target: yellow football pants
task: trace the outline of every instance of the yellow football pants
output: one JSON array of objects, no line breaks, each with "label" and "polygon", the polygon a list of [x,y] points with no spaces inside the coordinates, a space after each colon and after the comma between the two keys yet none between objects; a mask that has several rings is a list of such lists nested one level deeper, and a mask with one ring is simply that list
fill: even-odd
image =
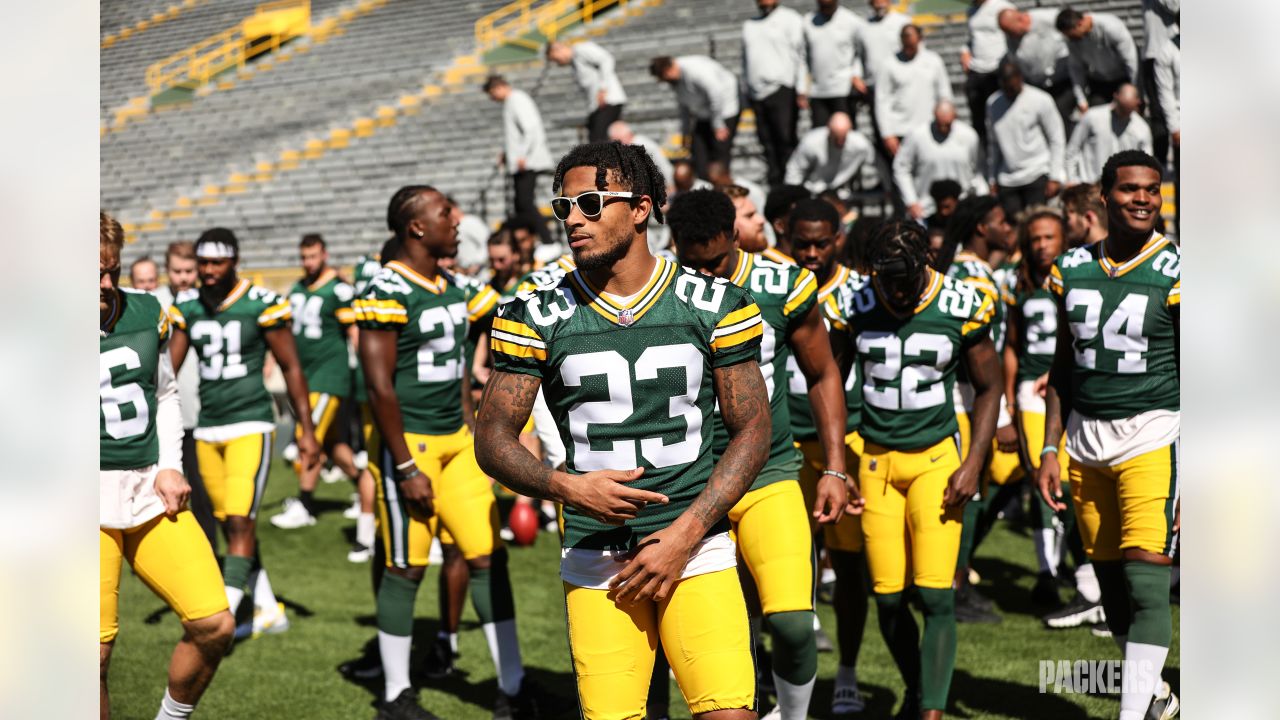
[{"label": "yellow football pants", "polygon": [[[343,399],[326,393],[310,392],[309,397],[311,412],[311,417],[317,441],[323,445],[334,427],[334,422],[337,418]],[[298,424],[295,428],[295,438],[300,437],[302,428]]]},{"label": "yellow football pants", "polygon": [[643,720],[646,716],[646,702],[659,638],[688,707],[694,715],[715,710],[752,708],[755,698],[755,671],[750,642],[747,612],[736,569],[730,568],[681,580],[666,601],[616,605],[606,590],[588,589],[565,583],[569,638],[582,716],[587,720]]},{"label": "yellow football pants", "polygon": [[859,467],[860,486],[866,502],[862,520],[866,554],[875,592],[881,594],[901,592],[910,577],[918,587],[941,589],[952,587],[962,531],[962,508],[943,508],[943,498],[950,476],[961,464],[955,440],[948,438],[928,448],[910,451],[893,450],[870,442],[866,443]]},{"label": "yellow football pants", "polygon": [[812,534],[808,521],[808,513],[797,481],[787,480],[772,483],[746,494],[728,513],[740,554],[751,573],[758,591],[763,612],[767,615],[782,612],[812,610],[813,564]]},{"label": "yellow football pants", "polygon": [[[985,487],[989,482],[1000,486],[1022,479],[1025,475],[1020,458],[1017,452],[1004,452],[1000,450],[995,440],[993,439],[980,491],[985,492]],[[967,459],[970,442],[971,428],[968,414],[963,412],[957,412],[956,416],[960,434],[961,460]]]},{"label": "yellow football pants", "polygon": [[1075,462],[1070,465],[1071,491],[1082,540],[1087,556],[1094,561],[1121,561],[1125,549],[1134,548],[1157,554],[1173,554],[1178,538],[1172,531],[1176,504],[1179,497],[1179,441],[1167,446],[1109,467],[1092,467]]},{"label": "yellow football pants", "polygon": [[274,432],[245,435],[231,440],[218,442],[196,441],[196,450],[201,476],[209,496],[215,517],[223,521],[229,516],[256,517],[268,478]]},{"label": "yellow football pants", "polygon": [[[798,446],[803,456],[799,480],[811,529],[816,532],[817,526],[812,511],[816,496],[817,483],[821,473],[826,467],[825,455],[820,442],[816,440],[799,441]],[[860,552],[864,549],[860,515],[846,515],[837,524],[822,526],[824,545],[829,549],[850,552]],[[845,456],[847,473],[856,477],[860,455],[863,450],[863,440],[856,431],[847,435]]]},{"label": "yellow football pants", "polygon": [[379,444],[380,464],[369,464],[375,478],[380,531],[389,567],[427,566],[432,537],[444,529],[467,560],[489,555],[502,546],[496,501],[489,481],[475,460],[473,438],[466,425],[450,435],[430,435],[405,433],[405,440],[418,467],[430,479],[434,498],[434,513],[426,523],[411,516],[399,493],[389,453]]},{"label": "yellow football pants", "polygon": [[112,642],[118,633],[118,605],[119,583],[122,564],[126,559],[140,579],[174,610],[184,622],[202,619],[229,609],[221,572],[207,539],[191,512],[184,510],[171,519],[161,515],[137,527],[124,530],[100,528],[100,643]]}]

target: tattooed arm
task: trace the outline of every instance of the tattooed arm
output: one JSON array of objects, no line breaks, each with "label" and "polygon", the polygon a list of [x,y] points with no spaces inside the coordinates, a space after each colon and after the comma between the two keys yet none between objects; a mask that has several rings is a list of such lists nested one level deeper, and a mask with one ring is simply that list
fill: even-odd
[{"label": "tattooed arm", "polygon": [[730,442],[711,474],[706,486],[689,507],[669,526],[643,539],[630,556],[626,565],[610,583],[617,602],[667,599],[679,580],[692,550],[706,534],[745,494],[768,458],[772,430],[768,398],[762,374],[756,361],[748,361],[712,370],[722,418],[730,434]]},{"label": "tattooed arm", "polygon": [[485,386],[476,426],[475,452],[481,469],[516,493],[542,499],[549,499],[574,507],[596,520],[616,525],[633,518],[649,503],[667,503],[667,498],[657,493],[633,488],[625,484],[640,477],[642,469],[599,470],[578,476],[548,468],[519,442],[519,435],[529,416],[541,383],[540,379],[527,374],[495,371]]}]

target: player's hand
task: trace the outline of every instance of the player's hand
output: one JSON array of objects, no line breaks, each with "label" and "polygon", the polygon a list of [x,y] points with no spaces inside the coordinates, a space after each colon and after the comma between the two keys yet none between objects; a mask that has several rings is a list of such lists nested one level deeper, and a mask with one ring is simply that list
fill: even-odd
[{"label": "player's hand", "polygon": [[660,601],[669,597],[681,577],[694,543],[685,538],[679,527],[671,525],[646,537],[629,553],[618,557],[617,561],[626,565],[611,581],[609,586],[616,604],[620,605],[651,600]]},{"label": "player's hand", "polygon": [[797,109],[806,110],[809,108],[809,99],[807,95],[802,93],[797,95],[796,100]]},{"label": "player's hand", "polygon": [[910,205],[907,210],[911,217],[916,220],[922,220],[924,217],[924,210],[922,204],[917,202]]},{"label": "player's hand", "polygon": [[606,92],[603,90],[599,90],[596,97],[597,107],[604,107],[606,104]]},{"label": "player's hand", "polygon": [[820,476],[817,483],[815,500],[812,514],[819,524],[833,524],[839,521],[845,512],[848,501],[848,491],[844,481],[833,475],[825,474]]},{"label": "player's hand", "polygon": [[527,160],[524,158],[519,158],[516,163],[517,167],[517,170],[522,172],[526,170],[527,166]]},{"label": "player's hand", "polygon": [[944,495],[944,507],[962,507],[971,500],[977,491],[980,471],[979,466],[965,462],[950,477]]},{"label": "player's hand", "polygon": [[405,500],[406,508],[411,516],[421,521],[427,521],[434,513],[433,502],[434,498],[430,480],[424,473],[419,472],[411,478],[398,482],[399,492]]},{"label": "player's hand", "polygon": [[970,68],[972,57],[970,53],[967,49],[962,49],[960,55],[960,62],[963,72],[968,73]]},{"label": "player's hand", "polygon": [[301,467],[311,469],[321,462],[321,455],[322,451],[313,431],[303,431],[295,441],[298,451],[298,461]]},{"label": "player's hand", "polygon": [[851,77],[851,85],[856,91],[865,96],[869,92],[863,78],[857,76]]},{"label": "player's hand", "polygon": [[1046,182],[1045,191],[1045,198],[1051,198],[1056,197],[1059,193],[1061,189],[1061,183],[1054,180],[1050,180]]},{"label": "player's hand", "polygon": [[610,470],[593,471],[573,478],[569,484],[571,497],[566,498],[566,503],[597,521],[612,525],[622,525],[625,521],[633,519],[650,503],[667,504],[668,498],[661,494],[632,487],[627,484],[639,479],[644,472],[641,467],[626,471]]},{"label": "player's hand", "polygon": [[1037,395],[1042,398],[1046,397],[1049,377],[1048,372],[1038,377],[1034,381],[1033,388]]},{"label": "player's hand", "polygon": [[715,139],[720,142],[725,142],[729,140],[730,136],[730,130],[726,127],[716,128],[714,132]]},{"label": "player's hand", "polygon": [[1180,147],[1180,130],[1171,133],[1171,138],[1173,143],[1175,147]]},{"label": "player's hand", "polygon": [[995,437],[999,451],[1006,453],[1013,453],[1018,452],[1019,448],[1018,443],[1018,432],[1014,423],[996,428]]},{"label": "player's hand", "polygon": [[865,500],[861,495],[860,490],[852,477],[846,483],[847,501],[845,511],[845,515],[861,515],[865,506]]},{"label": "player's hand", "polygon": [[999,188],[997,182],[990,182],[989,185],[990,196],[999,196]]},{"label": "player's hand", "polygon": [[899,149],[900,143],[900,138],[891,135],[883,137],[883,143],[887,151],[891,157],[896,155]]},{"label": "player's hand", "polygon": [[1089,110],[1089,104],[1086,102],[1082,102],[1077,104],[1077,108],[1082,115]]},{"label": "player's hand", "polygon": [[1062,501],[1062,494],[1059,463],[1057,453],[1046,453],[1040,457],[1040,465],[1036,478],[1041,497],[1050,508],[1057,512],[1065,510],[1067,506]]},{"label": "player's hand", "polygon": [[154,484],[155,491],[164,503],[166,516],[175,517],[187,504],[191,490],[190,486],[182,473],[173,469],[158,470]]}]

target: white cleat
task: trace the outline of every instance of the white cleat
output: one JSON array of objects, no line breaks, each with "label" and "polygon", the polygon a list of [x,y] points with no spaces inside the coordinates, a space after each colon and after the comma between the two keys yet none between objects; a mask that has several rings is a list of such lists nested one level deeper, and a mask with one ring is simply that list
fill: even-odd
[{"label": "white cleat", "polygon": [[316,525],[316,518],[310,514],[300,500],[296,498],[286,498],[283,503],[284,511],[270,518],[271,524],[282,529],[296,529]]},{"label": "white cleat", "polygon": [[513,531],[509,527],[503,526],[499,532],[501,539],[505,542],[513,542],[515,537]]},{"label": "white cleat", "polygon": [[343,516],[345,519],[354,520],[358,518],[361,512],[359,496],[356,494],[352,494],[352,505],[343,511]]},{"label": "white cleat", "polygon": [[429,553],[428,563],[431,565],[441,565],[443,562],[443,550],[438,538],[433,538]]},{"label": "white cleat", "polygon": [[768,714],[761,716],[760,720],[781,720],[782,716],[781,710],[780,706],[775,706]]},{"label": "white cleat", "polygon": [[856,679],[848,683],[841,683],[837,678],[837,683],[834,689],[832,699],[832,714],[838,716],[859,713],[865,710],[865,701],[858,688]]},{"label": "white cleat", "polygon": [[255,608],[253,621],[252,636],[256,638],[264,635],[279,634],[288,630],[290,626],[283,603],[277,602],[274,613],[265,613],[259,608]]},{"label": "white cleat", "polygon": [[348,478],[342,470],[336,466],[321,470],[320,477],[327,484],[334,484]]},{"label": "white cleat", "polygon": [[373,554],[372,547],[361,545],[357,543],[352,548],[347,555],[348,561],[354,563],[363,563],[369,561]]},{"label": "white cleat", "polygon": [[1168,682],[1162,681],[1160,689],[1149,707],[1144,720],[1172,720],[1179,716],[1180,706],[1177,696],[1173,692]]}]

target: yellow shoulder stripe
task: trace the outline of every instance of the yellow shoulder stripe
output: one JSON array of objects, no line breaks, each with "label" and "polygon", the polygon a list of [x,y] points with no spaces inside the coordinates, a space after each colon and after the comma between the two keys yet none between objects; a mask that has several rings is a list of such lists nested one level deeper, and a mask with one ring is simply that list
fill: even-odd
[{"label": "yellow shoulder stripe", "polygon": [[716,329],[726,328],[749,319],[753,316],[759,316],[759,310],[757,304],[754,303],[734,311],[728,314],[720,321],[716,325]]},{"label": "yellow shoulder stripe", "polygon": [[487,315],[497,304],[499,299],[497,293],[487,286],[483,290],[472,298],[468,303],[469,318],[471,322],[475,322]]},{"label": "yellow shoulder stripe", "polygon": [[269,307],[259,315],[257,321],[260,326],[264,326],[269,325],[281,320],[290,320],[292,316],[290,304],[286,301]]},{"label": "yellow shoulder stripe", "polygon": [[167,311],[170,321],[178,328],[184,330],[186,329],[186,323],[185,318],[176,305],[171,305]]},{"label": "yellow shoulder stripe", "polygon": [[743,330],[713,339],[711,345],[713,352],[718,352],[738,346],[750,341],[763,335],[763,324],[758,322]]},{"label": "yellow shoulder stripe", "polygon": [[352,306],[353,311],[357,320],[367,322],[406,324],[408,320],[407,311],[399,301],[389,299],[383,300],[365,299],[355,301]]},{"label": "yellow shoulder stripe", "polygon": [[505,318],[499,317],[493,321],[493,330],[530,338],[541,340],[541,338],[537,331],[523,323]]},{"label": "yellow shoulder stripe", "polygon": [[793,292],[791,296],[784,305],[783,310],[783,315],[788,317],[794,312],[796,308],[803,304],[817,292],[817,286],[816,277],[810,272],[806,270],[802,270],[798,277],[799,285]]},{"label": "yellow shoulder stripe", "polygon": [[350,324],[355,322],[356,318],[356,314],[352,307],[341,307],[336,310],[335,315],[338,321],[343,324]]},{"label": "yellow shoulder stripe", "polygon": [[506,341],[494,336],[491,340],[491,348],[494,352],[498,352],[515,357],[524,358],[530,358],[541,361],[545,361],[547,357],[545,349],[540,348],[529,345],[524,345]]}]

